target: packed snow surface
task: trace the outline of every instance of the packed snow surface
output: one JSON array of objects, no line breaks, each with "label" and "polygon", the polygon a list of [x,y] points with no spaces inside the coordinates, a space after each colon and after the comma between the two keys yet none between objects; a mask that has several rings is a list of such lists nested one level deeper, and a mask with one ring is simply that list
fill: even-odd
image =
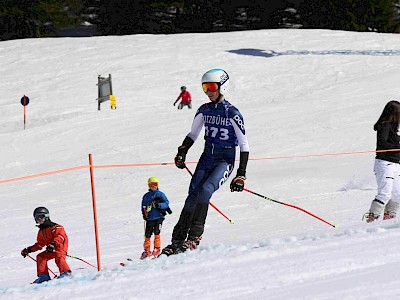
[{"label": "packed snow surface", "polygon": [[[0,299],[320,299],[400,299],[400,224],[397,220],[379,221],[369,224],[360,220],[377,192],[373,169],[376,136],[372,128],[387,101],[399,99],[400,45],[399,35],[319,30],[262,30],[224,33],[164,35],[141,35],[80,38],[28,39],[1,42],[0,118],[0,197],[1,201],[0,236]],[[169,198],[173,214],[166,217],[161,234],[163,247],[168,244],[185,199],[191,177],[187,171],[176,168],[172,162],[177,150],[190,128],[196,109],[208,100],[201,89],[200,80],[205,71],[216,67],[225,69],[230,75],[230,88],[225,97],[243,114],[250,147],[250,157],[245,188],[270,198],[303,209],[336,226],[331,226],[299,209],[265,199],[248,192],[231,193],[227,182],[210,200],[232,223],[210,206],[204,235],[198,250],[175,256],[143,261],[139,260],[143,247],[143,222],[140,210],[142,196],[147,190],[147,177],[156,176],[160,179],[160,188]],[[37,206],[46,206],[50,211],[51,219],[65,227],[70,241],[69,254],[97,266],[88,154],[93,157],[101,265],[101,272],[78,259],[68,258],[74,276],[38,285],[29,284],[36,278],[35,262],[20,255],[20,250],[35,243],[37,231],[32,213]],[[97,77],[112,74],[113,91],[117,99],[117,109],[111,111],[109,101],[97,109]],[[193,109],[178,110],[173,104],[184,84],[193,95]],[[201,135],[187,155],[188,168],[194,171],[204,143]],[[24,110],[20,100],[25,95],[29,97],[24,130]],[[56,274],[58,270],[52,260],[49,265]]]}]

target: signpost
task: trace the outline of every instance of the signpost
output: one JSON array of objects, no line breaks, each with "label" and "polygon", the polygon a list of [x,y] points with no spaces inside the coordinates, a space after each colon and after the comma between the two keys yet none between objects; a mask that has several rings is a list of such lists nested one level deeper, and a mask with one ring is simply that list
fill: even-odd
[{"label": "signpost", "polygon": [[100,110],[100,105],[101,103],[106,101],[110,101],[111,107],[111,109],[116,109],[116,98],[113,94],[112,91],[112,87],[111,74],[108,75],[110,76],[106,78],[104,77],[98,76],[98,84],[97,82],[98,90],[98,99],[97,97],[98,105],[98,110]]},{"label": "signpost", "polygon": [[21,103],[24,107],[24,131],[26,127],[26,107],[29,103],[29,99],[25,94],[21,99]]}]

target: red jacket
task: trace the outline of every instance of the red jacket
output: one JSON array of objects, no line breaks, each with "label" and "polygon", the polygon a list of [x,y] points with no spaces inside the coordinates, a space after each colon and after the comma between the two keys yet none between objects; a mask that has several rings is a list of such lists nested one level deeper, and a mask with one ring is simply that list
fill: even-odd
[{"label": "red jacket", "polygon": [[177,99],[176,99],[175,103],[179,101],[180,98],[182,98],[182,103],[185,104],[189,102],[191,102],[192,98],[191,100],[191,95],[189,91],[185,90],[186,91],[181,92]]},{"label": "red jacket", "polygon": [[50,222],[49,226],[44,226],[40,227],[37,237],[37,241],[34,245],[30,247],[32,252],[38,251],[39,250],[53,242],[55,242],[56,246],[55,250],[59,252],[67,254],[68,250],[68,237],[62,225]]}]

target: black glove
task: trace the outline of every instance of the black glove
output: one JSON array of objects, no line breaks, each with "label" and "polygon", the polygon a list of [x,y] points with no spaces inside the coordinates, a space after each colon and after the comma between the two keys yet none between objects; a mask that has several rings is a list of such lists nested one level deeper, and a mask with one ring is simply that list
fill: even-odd
[{"label": "black glove", "polygon": [[21,252],[21,255],[25,258],[28,254],[32,252],[31,247],[26,247],[28,248],[24,248]]},{"label": "black glove", "polygon": [[159,208],[159,204],[165,201],[161,198],[163,197],[157,197],[153,199],[152,203],[153,207],[158,208]]},{"label": "black glove", "polygon": [[176,103],[175,101],[173,105],[174,105],[175,107]]},{"label": "black glove", "polygon": [[54,242],[50,243],[48,246],[47,244],[46,251],[46,252],[51,253],[53,253],[54,252],[56,247],[56,243]]},{"label": "black glove", "polygon": [[232,181],[230,185],[231,192],[233,192],[235,191],[239,192],[243,191],[246,178],[242,176],[236,176]]},{"label": "black glove", "polygon": [[147,221],[147,217],[143,214],[142,214],[144,222],[145,221]]},{"label": "black glove", "polygon": [[186,167],[185,163],[186,155],[189,149],[194,143],[194,141],[190,138],[187,136],[186,136],[181,146],[179,147],[178,148],[178,152],[176,156],[175,157],[175,164],[178,168],[183,169]]},{"label": "black glove", "polygon": [[186,167],[185,162],[187,152],[187,148],[186,150],[185,146],[182,146],[178,147],[178,152],[176,156],[175,157],[175,164],[178,168],[183,169]]}]

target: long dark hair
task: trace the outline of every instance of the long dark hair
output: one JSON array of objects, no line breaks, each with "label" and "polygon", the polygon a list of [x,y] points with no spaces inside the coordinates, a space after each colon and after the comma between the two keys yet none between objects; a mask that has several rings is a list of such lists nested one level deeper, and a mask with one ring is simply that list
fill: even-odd
[{"label": "long dark hair", "polygon": [[400,102],[393,100],[388,102],[384,108],[382,113],[378,120],[374,125],[374,130],[376,131],[379,124],[387,122],[391,124],[396,131],[399,125],[400,121]]}]

